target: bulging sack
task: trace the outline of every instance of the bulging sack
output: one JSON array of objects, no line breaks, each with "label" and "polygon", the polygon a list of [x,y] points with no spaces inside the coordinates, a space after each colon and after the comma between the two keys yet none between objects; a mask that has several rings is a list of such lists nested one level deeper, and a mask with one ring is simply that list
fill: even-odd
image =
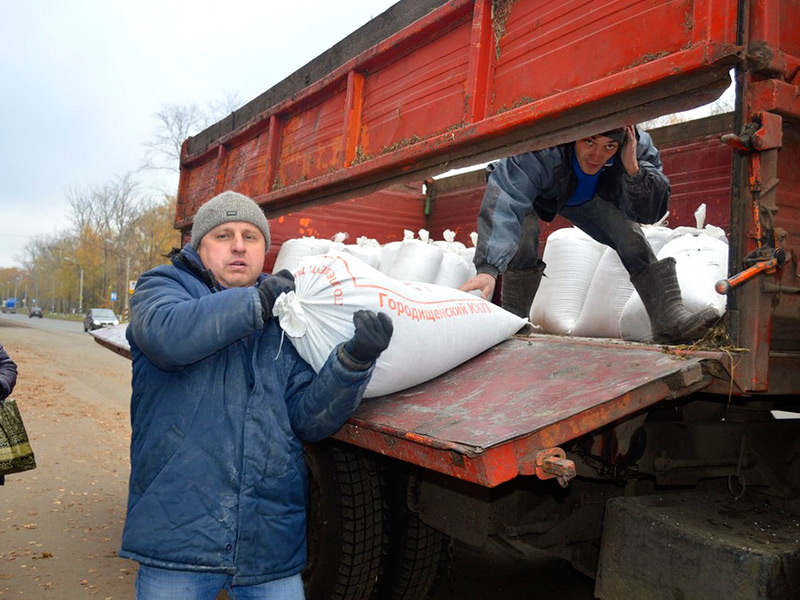
[{"label": "bulging sack", "polygon": [[365,393],[366,398],[385,395],[417,385],[448,371],[512,335],[522,327],[526,321],[483,299],[455,289],[429,284],[396,280],[383,274],[354,257],[342,252],[303,258],[294,271],[296,290],[278,297],[274,310],[284,331],[301,356],[318,372],[335,346],[353,337],[354,329],[352,317],[356,310],[384,311],[393,319],[394,331],[390,345],[378,359],[374,373]]},{"label": "bulging sack", "polygon": [[570,335],[580,315],[597,266],[606,248],[576,227],[558,229],[548,236],[542,259],[547,266],[539,288],[534,298],[530,311],[530,321],[541,328],[545,333]]}]

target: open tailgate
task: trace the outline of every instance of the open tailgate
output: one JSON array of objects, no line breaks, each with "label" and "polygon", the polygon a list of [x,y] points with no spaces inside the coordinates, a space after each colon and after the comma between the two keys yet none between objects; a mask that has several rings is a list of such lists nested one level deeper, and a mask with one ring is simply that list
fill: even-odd
[{"label": "open tailgate", "polygon": [[537,474],[536,456],[667,398],[677,398],[706,387],[712,381],[701,366],[702,361],[724,362],[723,357],[710,353],[695,356],[665,352],[661,347],[604,340],[539,336],[511,338],[430,382],[388,396],[366,400],[349,421],[334,437],[376,452],[486,486],[492,487],[518,476]]},{"label": "open tailgate", "polygon": [[[554,448],[665,399],[681,397],[705,387],[712,381],[700,364],[704,361],[725,364],[725,355],[713,353],[680,353],[664,351],[661,347],[608,340],[539,335],[511,338],[435,379],[392,395],[365,400],[348,422],[333,437],[379,453],[489,487],[496,486],[519,475],[537,475],[537,456]],[[91,332],[98,343],[130,359],[130,350],[124,334],[126,325]]]}]

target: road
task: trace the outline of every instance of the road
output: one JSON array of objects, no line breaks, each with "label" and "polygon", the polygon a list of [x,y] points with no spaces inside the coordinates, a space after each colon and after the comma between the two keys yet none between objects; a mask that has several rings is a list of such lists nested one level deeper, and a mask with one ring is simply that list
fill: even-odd
[{"label": "road", "polygon": [[79,333],[83,334],[83,325],[81,321],[74,321],[44,317],[43,318],[33,317],[28,317],[26,310],[22,312],[13,314],[9,313],[0,313],[0,319],[9,321],[10,323],[25,324],[35,328],[56,331]]},{"label": "road", "polygon": [[[19,367],[19,380],[13,395],[19,404],[36,453],[38,469],[8,476],[0,494],[0,600],[83,600],[94,597],[110,600],[132,599],[136,564],[117,557],[127,492],[129,429],[130,361],[98,345],[79,322],[29,318],[25,315],[0,314],[0,340]],[[576,573],[563,560],[545,560],[534,568],[519,563],[491,561],[455,545],[453,564],[431,600],[514,600],[534,598],[538,600],[591,600],[593,585],[589,579]]]}]

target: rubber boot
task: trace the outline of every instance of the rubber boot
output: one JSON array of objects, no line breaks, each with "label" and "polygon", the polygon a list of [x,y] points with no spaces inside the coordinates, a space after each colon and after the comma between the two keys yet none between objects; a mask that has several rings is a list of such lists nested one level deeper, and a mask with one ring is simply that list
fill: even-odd
[{"label": "rubber boot", "polygon": [[715,322],[719,320],[719,316],[715,310],[709,307],[693,313],[686,309],[683,302],[677,277],[675,259],[670,257],[651,264],[635,275],[631,277],[631,281],[642,300],[650,320],[654,343],[663,344],[682,344],[692,342],[702,337]]},{"label": "rubber boot", "polygon": [[501,296],[501,304],[504,309],[522,318],[529,319],[530,308],[541,281],[546,264],[540,259],[535,266],[529,269],[522,269],[508,270],[502,275]]}]

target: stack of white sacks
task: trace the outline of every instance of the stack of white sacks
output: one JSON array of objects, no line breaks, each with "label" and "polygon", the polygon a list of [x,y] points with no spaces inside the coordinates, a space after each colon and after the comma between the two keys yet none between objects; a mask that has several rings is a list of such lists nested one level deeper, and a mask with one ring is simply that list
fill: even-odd
[{"label": "stack of white sacks", "polygon": [[354,256],[385,275],[399,280],[434,284],[456,289],[476,274],[473,262],[477,233],[471,233],[472,246],[468,248],[462,243],[455,240],[455,233],[449,229],[444,231],[442,240],[432,241],[428,230],[420,229],[416,238],[412,231],[404,229],[404,240],[381,245],[377,240],[365,237],[358,237],[355,244],[346,244],[347,233],[338,233],[330,240],[307,237],[292,239],[283,244],[276,259],[273,273],[283,269],[293,271],[304,257],[322,254],[341,252]]},{"label": "stack of white sacks", "polygon": [[[620,338],[633,341],[648,341],[652,339],[650,323],[644,305],[632,285],[628,275],[615,251],[598,243],[575,227],[556,230],[548,238],[542,260],[548,265],[530,312],[530,321],[544,333],[589,337]],[[726,297],[715,293],[714,284],[728,275],[728,244],[723,230],[712,225],[703,226],[705,219],[705,205],[701,205],[695,213],[696,227],[680,227],[672,229],[661,224],[642,227],[658,260],[675,257],[677,274],[685,306],[690,312],[712,306],[721,317],[726,307]]]},{"label": "stack of white sacks", "polygon": [[[445,231],[443,240],[432,241],[424,229],[417,236],[406,230],[404,240],[383,245],[372,239],[358,238],[355,244],[345,244],[346,234],[338,234],[332,241],[306,237],[284,242],[272,272],[287,269],[293,272],[297,290],[280,296],[274,309],[287,338],[317,371],[333,348],[353,335],[352,313],[362,309],[387,311],[394,321],[394,335],[389,348],[380,356],[365,398],[389,394],[423,382],[444,373],[513,335],[525,324],[525,320],[479,297],[479,293],[464,293],[456,289],[476,273],[472,260],[477,236],[473,232],[471,249],[455,241],[453,231]],[[651,336],[648,316],[615,252],[573,228],[559,229],[548,238],[543,258],[548,267],[530,311],[530,320],[542,333],[648,341]],[[658,258],[675,257],[684,303],[690,311],[712,305],[721,316],[725,309],[725,298],[714,291],[714,283],[727,275],[728,246],[722,229],[702,225],[705,207],[700,207],[697,227],[671,229],[662,225],[643,227]]]}]

